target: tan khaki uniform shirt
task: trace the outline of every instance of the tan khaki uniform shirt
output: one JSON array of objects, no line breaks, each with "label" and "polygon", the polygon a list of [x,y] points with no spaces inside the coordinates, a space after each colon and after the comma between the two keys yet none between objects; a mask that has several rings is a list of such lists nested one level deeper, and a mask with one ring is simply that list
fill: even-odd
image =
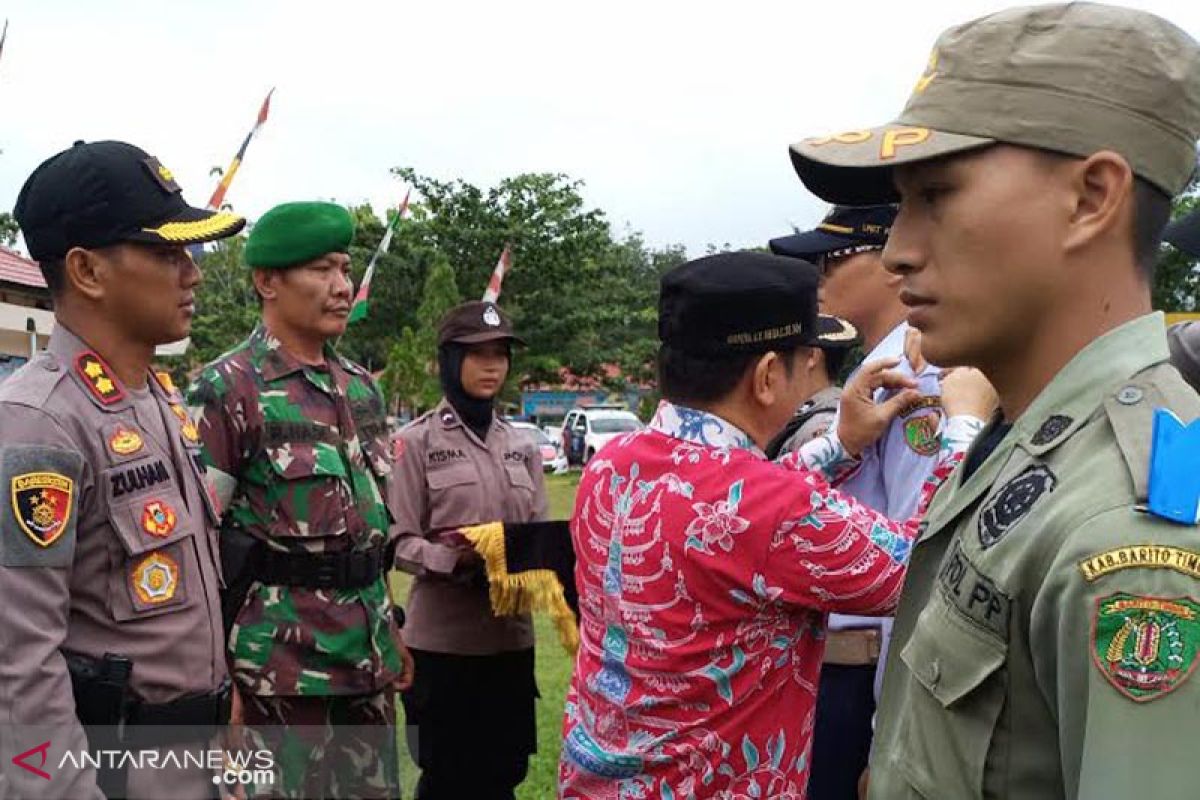
[{"label": "tan khaki uniform shirt", "polygon": [[1200,656],[1200,528],[1160,518],[1146,511],[1154,409],[1165,406],[1186,422],[1200,416],[1200,400],[1169,363],[1161,313],[1134,320],[1089,344],[1054,378],[967,481],[960,467],[935,497],[912,557],[894,628],[871,758],[870,798],[874,800],[1004,798],[1024,800],[1191,800],[1200,795],[1195,772],[1200,716],[1200,681],[1191,674]]},{"label": "tan khaki uniform shirt", "polygon": [[463,526],[492,522],[524,522],[546,519],[547,501],[540,455],[533,442],[506,422],[495,418],[484,443],[460,421],[452,406],[446,400],[397,434],[395,466],[389,492],[397,518],[396,567],[416,575],[408,601],[403,638],[408,646],[422,650],[465,655],[484,655],[533,647],[534,641],[530,616],[496,618],[491,611],[486,583],[482,576],[451,577],[457,557],[455,548],[439,541],[439,535]]},{"label": "tan khaki uniform shirt", "polygon": [[[147,376],[163,424],[140,426],[131,396],[87,346],[59,323],[46,351],[0,385],[0,562],[0,726],[15,731],[34,724],[51,728],[53,771],[49,781],[6,763],[1,768],[10,780],[11,797],[98,797],[92,769],[57,768],[65,748],[83,746],[62,648],[99,659],[109,652],[132,659],[131,689],[141,700],[160,704],[188,694],[214,692],[227,677],[218,593],[220,580],[214,509],[198,464],[199,440],[177,394]],[[187,795],[179,782],[160,788],[166,797]],[[130,786],[145,785],[147,776],[130,775]]]}]

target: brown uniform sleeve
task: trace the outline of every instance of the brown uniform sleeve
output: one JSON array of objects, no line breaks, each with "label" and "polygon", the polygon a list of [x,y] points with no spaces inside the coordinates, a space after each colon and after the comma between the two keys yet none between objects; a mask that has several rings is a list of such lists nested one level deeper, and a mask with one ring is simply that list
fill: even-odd
[{"label": "brown uniform sleeve", "polygon": [[526,462],[534,488],[534,503],[531,521],[544,521],[549,518],[548,499],[543,468],[543,463],[539,448],[533,447],[531,457]]},{"label": "brown uniform sleeve", "polygon": [[425,531],[429,513],[429,499],[426,485],[425,464],[426,447],[422,427],[417,424],[397,434],[393,470],[388,486],[389,501],[396,518],[395,530],[396,542],[395,568],[414,575],[436,574],[448,576],[452,573],[458,558],[457,549],[426,539]]},{"label": "brown uniform sleeve", "polygon": [[[42,539],[54,538],[45,545],[26,530],[13,504],[5,502],[0,509],[0,653],[0,718],[9,735],[0,765],[12,795],[24,798],[61,797],[102,798],[93,769],[69,762],[42,764],[39,754],[27,755],[23,762],[51,773],[50,781],[14,762],[14,758],[47,740],[53,743],[50,753],[82,752],[88,745],[77,719],[71,681],[60,649],[66,639],[70,606],[70,584],[80,509],[91,495],[93,476],[69,436],[50,416],[40,409],[8,404],[0,405],[0,478],[5,494],[18,491],[20,478],[34,474],[58,476],[71,482],[65,525],[51,527]],[[51,490],[57,510],[64,493]]]}]

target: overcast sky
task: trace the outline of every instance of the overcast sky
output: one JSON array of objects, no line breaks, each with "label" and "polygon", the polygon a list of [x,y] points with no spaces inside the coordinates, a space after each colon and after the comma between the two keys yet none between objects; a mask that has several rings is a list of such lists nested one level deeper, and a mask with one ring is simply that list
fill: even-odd
[{"label": "overcast sky", "polygon": [[[586,181],[585,200],[605,210],[617,230],[641,230],[652,244],[684,243],[695,255],[708,243],[750,246],[818,221],[826,206],[805,191],[790,168],[786,147],[797,138],[878,124],[898,114],[941,29],[1008,5],[988,0],[783,2],[748,0],[720,3],[610,0],[601,2],[288,0],[177,2],[6,0],[0,9],[11,25],[0,67],[0,208],[10,210],[23,180],[39,162],[78,139],[121,138],[148,149],[172,169],[192,204],[203,205],[214,187],[210,167],[226,165],[253,121],[267,89],[277,87],[269,122],[255,140],[226,200],[252,219],[280,201],[317,198],[372,203],[378,211],[398,201],[403,189],[388,168],[404,164],[440,179],[460,178],[483,186],[522,171],[558,171]],[[1149,0],[1127,4],[1155,11],[1200,37],[1200,2]]]}]

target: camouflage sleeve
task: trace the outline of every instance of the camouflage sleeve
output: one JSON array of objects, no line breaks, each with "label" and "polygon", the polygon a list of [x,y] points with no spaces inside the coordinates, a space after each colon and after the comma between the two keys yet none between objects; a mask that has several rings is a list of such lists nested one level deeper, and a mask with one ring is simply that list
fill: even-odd
[{"label": "camouflage sleeve", "polygon": [[428,540],[425,529],[428,516],[429,498],[426,485],[425,464],[425,447],[420,426],[415,425],[402,430],[394,439],[394,461],[391,479],[388,483],[388,497],[396,518],[395,531],[396,540],[395,568],[414,575],[437,574],[447,576],[453,572],[458,556],[457,549]]},{"label": "camouflage sleeve", "polygon": [[215,368],[211,367],[204,370],[190,386],[187,395],[187,403],[199,429],[207,475],[215,490],[220,509],[227,509],[235,493],[242,463],[241,428],[237,423],[238,416],[229,407],[232,395],[225,379]]},{"label": "camouflage sleeve", "polygon": [[52,741],[56,752],[87,750],[86,739],[76,717],[72,684],[60,649],[66,637],[70,605],[70,582],[81,506],[93,491],[91,472],[67,433],[41,409],[6,404],[0,407],[0,477],[11,500],[0,514],[0,621],[0,649],[5,655],[0,675],[0,717],[8,735],[1,735],[0,788],[7,778],[11,795],[28,798],[59,797],[102,798],[93,770],[85,764],[55,767],[50,781],[21,766],[47,767],[29,748],[45,740]]},{"label": "camouflage sleeve", "polygon": [[1108,800],[1148,797],[1180,800],[1197,796],[1194,773],[1196,710],[1200,703],[1200,681],[1194,677],[1200,646],[1200,528],[1172,524],[1124,505],[1098,514],[1072,530],[1057,549],[1031,604],[1028,641],[1038,683],[1058,724],[1060,758],[1066,797]]}]

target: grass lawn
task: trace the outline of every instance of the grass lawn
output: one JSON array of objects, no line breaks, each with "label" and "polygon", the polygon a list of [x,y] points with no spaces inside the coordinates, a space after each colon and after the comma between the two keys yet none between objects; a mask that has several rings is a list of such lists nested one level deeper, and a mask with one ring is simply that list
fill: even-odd
[{"label": "grass lawn", "polygon": [[[517,797],[521,800],[543,800],[556,796],[557,767],[561,743],[561,728],[563,704],[573,665],[572,660],[559,643],[553,624],[542,614],[534,618],[536,639],[536,678],[541,694],[537,709],[538,752],[531,758],[528,777],[518,790]],[[546,477],[551,519],[567,519],[573,508],[575,491],[581,474],[577,470],[563,475],[550,475]],[[419,770],[410,760],[402,740],[400,745],[406,797],[412,797]],[[393,573],[392,584],[395,595],[402,602],[407,596],[410,579],[406,574]],[[400,725],[403,730],[403,708],[399,712]]]}]

